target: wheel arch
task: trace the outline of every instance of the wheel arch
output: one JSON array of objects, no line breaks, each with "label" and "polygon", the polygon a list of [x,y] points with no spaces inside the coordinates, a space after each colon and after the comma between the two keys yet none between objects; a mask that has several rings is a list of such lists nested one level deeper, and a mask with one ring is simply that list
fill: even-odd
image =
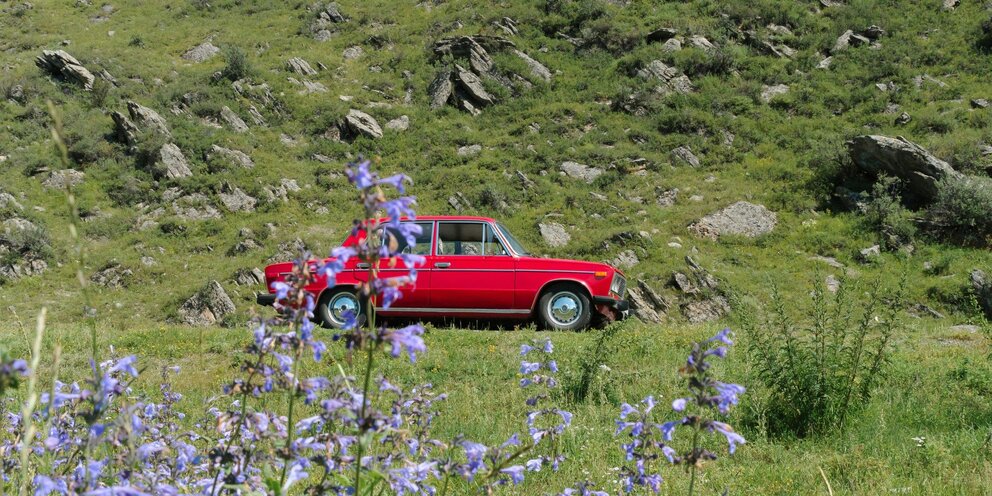
[{"label": "wheel arch", "polygon": [[548,290],[550,288],[557,285],[570,285],[575,287],[582,291],[589,300],[592,301],[592,292],[585,282],[577,279],[565,278],[561,278],[548,281],[542,285],[540,289],[536,292],[530,307],[532,314],[536,315],[537,310],[537,305],[540,299]]}]

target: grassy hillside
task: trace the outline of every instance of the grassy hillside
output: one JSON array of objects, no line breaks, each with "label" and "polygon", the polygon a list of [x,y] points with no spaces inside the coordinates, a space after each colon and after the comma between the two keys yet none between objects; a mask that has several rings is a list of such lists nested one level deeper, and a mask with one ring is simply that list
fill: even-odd
[{"label": "grassy hillside", "polygon": [[[775,285],[792,317],[805,311],[813,282],[836,278],[891,289],[906,281],[888,380],[843,431],[799,440],[767,431],[768,396],[742,346],[720,371],[749,386],[749,397],[730,419],[750,441],[748,447],[704,475],[708,493],[787,494],[825,493],[824,476],[837,494],[989,494],[992,380],[988,333],[956,324],[986,324],[968,276],[973,269],[992,270],[992,252],[921,229],[909,241],[893,247],[872,217],[846,207],[834,190],[853,170],[844,142],[859,134],[903,135],[966,174],[987,179],[992,169],[992,109],[971,100],[992,99],[991,62],[982,25],[992,13],[981,1],[946,9],[941,1],[655,1],[545,0],[496,2],[341,0],[337,7],[346,20],[319,20],[327,5],[302,1],[64,2],[0,2],[0,268],[35,258],[48,264],[41,274],[0,278],[0,346],[21,357],[28,351],[25,326],[44,305],[52,322],[43,357],[59,342],[65,349],[62,378],[82,378],[87,370],[86,341],[70,224],[46,103],[50,99],[63,115],[72,167],[85,175],[76,187],[88,278],[117,261],[121,287],[92,286],[102,348],[140,354],[149,371],[174,362],[184,367],[180,389],[194,410],[219,392],[236,350],[249,340],[244,324],[257,312],[253,295],[263,287],[234,283],[235,273],[294,255],[297,239],[321,256],[339,243],[359,210],[341,167],[358,156],[374,157],[384,173],[409,173],[422,215],[464,213],[497,217],[535,253],[608,262],[630,250],[638,260],[624,271],[668,297],[680,294],[670,282],[692,256],[736,302],[767,309]],[[673,307],[658,325],[629,320],[619,333],[605,394],[598,400],[569,405],[578,419],[565,444],[570,460],[559,477],[537,476],[519,495],[561,491],[565,481],[588,479],[610,488],[622,455],[611,435],[619,405],[650,394],[674,398],[676,372],[690,343],[725,325],[741,327],[741,311],[698,326]],[[405,386],[428,381],[452,395],[438,424],[439,438],[460,434],[495,443],[519,426],[522,396],[515,388],[516,350],[534,332],[481,332],[438,325],[425,336],[431,351],[418,364],[390,363],[385,371]],[[432,109],[429,89],[440,71],[469,63],[467,58],[433,53],[438,39],[479,34],[504,38],[551,71],[546,81],[510,50],[490,50],[499,76],[480,82],[496,102],[475,115],[448,104]],[[699,237],[688,229],[699,218],[739,201],[763,205],[778,215],[774,230],[759,236]],[[178,306],[212,279],[220,282],[238,307],[219,326],[197,329],[175,324]],[[142,130],[131,147],[115,131],[114,112],[128,113],[128,101],[151,109],[164,119],[170,138]],[[34,63],[43,50],[66,50],[95,76],[92,89],[48,75]],[[561,354],[563,375],[574,374],[596,333],[551,335]],[[168,178],[155,168],[154,157],[167,140],[188,160],[191,177]],[[368,113],[383,128],[381,138],[341,136],[340,124],[351,109]],[[643,74],[658,60],[692,81],[685,93]],[[571,241],[554,249],[540,236],[539,223],[564,224]],[[591,183],[559,172],[566,160],[603,170]],[[224,198],[236,190],[258,200],[251,211],[231,211]],[[221,156],[213,146],[244,152],[255,164],[249,169]],[[206,42],[218,51],[201,63],[187,59],[186,52]],[[664,491],[682,494],[686,479],[672,470]],[[925,215],[892,206],[892,217],[915,224]],[[847,30],[874,38],[834,47]],[[304,59],[316,74],[293,73],[287,61]],[[227,108],[248,125],[242,133],[226,122]],[[858,252],[879,243],[881,255],[865,262]],[[140,378],[138,390],[155,390],[156,373]],[[700,163],[695,167],[673,151],[686,146]],[[652,34],[670,27],[681,48]],[[24,220],[39,228],[14,233]],[[405,115],[409,127],[386,124]]]}]

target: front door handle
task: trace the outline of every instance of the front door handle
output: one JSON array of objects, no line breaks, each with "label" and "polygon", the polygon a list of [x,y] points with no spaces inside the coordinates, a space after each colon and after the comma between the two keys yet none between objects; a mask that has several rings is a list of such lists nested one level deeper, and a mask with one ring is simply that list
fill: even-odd
[{"label": "front door handle", "polygon": [[357,268],[360,269],[366,269],[370,268],[370,264],[366,262],[361,262],[357,264]]},{"label": "front door handle", "polygon": [[438,262],[434,264],[435,269],[436,268],[446,268],[450,267],[451,263],[449,262]]}]

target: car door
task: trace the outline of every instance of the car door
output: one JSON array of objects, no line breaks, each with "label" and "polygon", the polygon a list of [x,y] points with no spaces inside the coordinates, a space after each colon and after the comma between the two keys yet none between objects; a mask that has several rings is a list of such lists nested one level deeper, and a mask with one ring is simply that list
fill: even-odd
[{"label": "car door", "polygon": [[[421,228],[421,234],[417,236],[414,245],[410,246],[402,237],[394,234],[393,237],[397,243],[396,250],[403,253],[420,255],[425,257],[425,263],[416,267],[416,281],[412,284],[405,284],[400,287],[402,294],[401,298],[394,302],[389,310],[398,313],[406,309],[426,309],[430,304],[431,275],[430,264],[432,244],[434,235],[434,222],[416,222]],[[396,258],[379,261],[379,278],[401,277],[410,275],[410,267],[406,266],[402,259]],[[388,242],[389,236],[383,236],[383,242]]]},{"label": "car door", "polygon": [[467,221],[438,221],[437,226],[437,239],[434,256],[431,262],[431,308],[440,311],[451,309],[454,313],[479,314],[491,314],[512,313],[514,301],[514,259],[501,245],[488,223]]}]

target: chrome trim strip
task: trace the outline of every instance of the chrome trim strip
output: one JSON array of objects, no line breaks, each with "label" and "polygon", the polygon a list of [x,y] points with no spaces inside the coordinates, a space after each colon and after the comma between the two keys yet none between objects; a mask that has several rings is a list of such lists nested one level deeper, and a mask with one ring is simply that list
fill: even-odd
[{"label": "chrome trim strip", "polygon": [[380,307],[376,307],[376,311],[395,312],[426,313],[477,313],[500,314],[511,314],[526,315],[532,312],[528,309],[491,309],[469,308],[423,308],[401,307],[391,307],[387,309]]},{"label": "chrome trim strip", "polygon": [[443,271],[437,271],[440,272],[515,272],[515,269],[466,269],[448,268],[440,267],[444,269]]},{"label": "chrome trim strip", "polygon": [[559,273],[582,274],[594,274],[597,272],[595,271],[564,270],[540,269],[515,269],[516,272],[548,273]]}]

